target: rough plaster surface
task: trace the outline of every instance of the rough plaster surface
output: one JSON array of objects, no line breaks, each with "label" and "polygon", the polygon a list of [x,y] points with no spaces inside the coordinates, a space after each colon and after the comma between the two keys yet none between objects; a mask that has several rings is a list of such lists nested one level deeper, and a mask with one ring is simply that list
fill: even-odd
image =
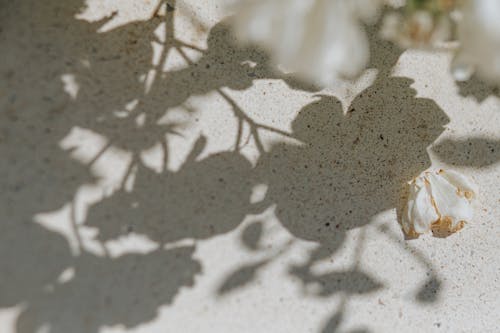
[{"label": "rough plaster surface", "polygon": [[[497,92],[476,81],[456,86],[448,74],[448,53],[402,52],[371,35],[373,61],[359,80],[320,91],[271,68],[265,55],[250,47],[237,47],[224,25],[223,2],[194,0],[174,3],[154,17],[157,1],[16,0],[0,2],[0,331],[4,333],[187,332],[498,332],[500,328],[500,224],[500,131],[500,104]],[[470,175],[481,188],[475,219],[458,233],[444,239],[427,236],[405,242],[397,221],[403,183],[429,167],[451,167]]]}]

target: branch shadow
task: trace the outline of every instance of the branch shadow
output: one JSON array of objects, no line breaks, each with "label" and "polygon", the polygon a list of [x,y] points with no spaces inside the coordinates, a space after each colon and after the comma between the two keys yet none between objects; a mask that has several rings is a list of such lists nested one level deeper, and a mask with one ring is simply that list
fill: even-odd
[{"label": "branch shadow", "polygon": [[[17,332],[30,333],[48,327],[47,332],[99,332],[103,326],[119,325],[132,328],[157,318],[159,307],[172,304],[181,287],[192,287],[204,268],[194,254],[196,242],[234,231],[248,214],[256,214],[275,204],[279,222],[296,238],[316,242],[318,247],[310,253],[306,264],[289,266],[289,276],[298,278],[310,297],[345,297],[374,292],[384,286],[358,266],[362,256],[362,239],[350,269],[320,274],[311,271],[314,264],[333,255],[345,241],[348,231],[365,227],[374,215],[398,206],[403,183],[431,165],[426,149],[441,133],[448,119],[432,100],[417,97],[408,78],[391,76],[391,70],[402,51],[370,34],[374,57],[370,67],[379,70],[375,82],[355,98],[345,116],[337,97],[317,94],[313,101],[301,109],[292,123],[292,133],[284,133],[252,120],[223,89],[246,90],[258,79],[282,79],[291,89],[316,90],[273,69],[266,55],[254,47],[239,47],[223,21],[210,30],[206,51],[178,40],[173,32],[176,3],[170,0],[165,16],[154,14],[150,20],[129,23],[105,32],[98,32],[113,16],[89,23],[74,17],[82,10],[83,2],[75,0],[63,2],[53,0],[42,3],[22,1],[6,4],[0,37],[1,45],[7,45],[0,67],[8,93],[0,96],[0,155],[5,162],[0,166],[0,208],[2,212],[0,236],[0,307],[25,306],[17,319]],[[82,186],[100,182],[90,166],[111,146],[127,151],[132,157],[121,186],[108,197],[90,207],[84,225],[98,230],[95,240],[104,245],[132,233],[145,236],[159,246],[149,253],[129,253],[116,257],[95,255],[82,246],[78,254],[73,253],[66,238],[33,221],[37,214],[59,210],[74,203],[77,190]],[[201,135],[178,171],[169,170],[168,136],[179,132],[177,122],[159,122],[172,108],[183,105],[189,97],[215,92],[231,107],[241,126],[246,123],[261,154],[256,168],[240,153],[241,135],[239,131],[234,150],[201,157],[207,140]],[[75,127],[88,129],[106,138],[108,145],[88,165],[70,158],[71,151],[62,149],[60,143]],[[252,281],[256,273],[288,250],[287,245],[266,259],[239,267],[223,281],[216,293],[223,295],[237,290]],[[159,143],[163,148],[164,170],[153,172],[140,160],[140,153]],[[293,137],[301,143],[295,145],[279,141],[265,151],[258,133],[264,130]],[[268,251],[258,245],[264,232],[258,222],[242,236],[242,241],[253,251]],[[161,68],[171,52],[176,52],[188,63],[186,68],[164,72]],[[61,79],[62,74],[72,74],[79,84],[78,94],[70,98]],[[263,202],[251,204],[251,191],[256,184],[268,184],[268,190]],[[163,44],[158,66],[151,65],[154,53],[152,42]],[[344,311],[341,306],[325,329],[332,331]],[[193,240],[193,246],[164,247],[186,239]],[[167,33],[161,39],[154,33],[160,24],[165,24]],[[191,60],[185,50],[200,52],[199,60]],[[151,86],[147,90],[143,79],[155,72]],[[30,21],[22,25],[15,21],[15,17],[29,17]],[[424,288],[417,300],[431,301]],[[133,178],[133,190],[125,189],[124,183]],[[429,288],[439,289],[440,283],[437,276]]]},{"label": "branch shadow", "polygon": [[[152,66],[154,32],[161,23],[173,25],[173,11],[169,9],[165,17],[154,15],[150,20],[130,23],[103,33],[97,31],[114,16],[90,23],[74,18],[84,7],[80,1],[34,3],[30,1],[2,4],[6,19],[2,21],[1,44],[9,46],[2,54],[1,74],[6,80],[2,82],[1,111],[0,152],[3,161],[0,165],[0,210],[2,214],[0,229],[0,307],[9,307],[24,304],[24,309],[17,320],[17,332],[36,332],[47,326],[49,332],[98,332],[103,326],[120,324],[131,327],[153,320],[160,306],[171,304],[181,287],[193,287],[195,276],[202,271],[201,265],[193,256],[195,246],[160,249],[145,254],[131,253],[116,257],[94,255],[81,247],[78,255],[73,253],[65,237],[33,221],[36,214],[58,210],[71,205],[80,186],[98,183],[99,179],[93,173],[91,167],[71,158],[70,152],[61,148],[60,143],[75,127],[89,129],[107,138],[109,147],[115,147],[132,153],[131,170],[137,167],[135,189],[131,194],[121,189],[91,209],[87,225],[97,225],[100,240],[122,236],[121,231],[143,233],[161,244],[185,238],[203,239],[234,229],[245,215],[248,187],[242,187],[240,179],[247,177],[251,164],[237,152],[222,153],[197,161],[204,141],[201,137],[181,171],[156,174],[142,165],[138,157],[140,152],[160,142],[166,147],[166,135],[175,132],[176,124],[159,125],[158,120],[172,107],[182,104],[190,96],[203,94],[220,88],[245,89],[258,77],[268,75],[258,66],[252,68],[240,62],[247,59],[263,64],[259,52],[234,48],[227,28],[222,24],[213,29],[201,60],[184,69],[161,74],[147,93],[140,77],[149,73]],[[73,74],[79,85],[78,94],[72,98],[67,94],[60,75]],[[174,48],[182,50],[172,35],[166,35],[164,57]],[[115,113],[133,100],[138,101],[125,117]],[[9,17],[28,17],[27,25],[21,25]],[[139,127],[135,117],[146,114],[146,122]],[[160,200],[167,197],[168,206]],[[165,163],[169,157],[165,149]]]},{"label": "branch shadow", "polygon": [[[405,194],[404,183],[432,165],[426,149],[442,134],[449,119],[434,101],[426,98],[417,98],[415,90],[411,88],[412,79],[393,76],[391,71],[402,51],[392,44],[379,39],[375,33],[378,29],[371,27],[370,36],[372,59],[370,67],[377,69],[378,74],[374,83],[356,96],[345,115],[340,101],[333,95],[317,95],[315,100],[301,109],[292,123],[292,135],[300,144],[277,142],[261,156],[255,170],[259,182],[269,185],[265,200],[269,205],[275,205],[275,214],[281,223],[295,238],[316,242],[319,246],[310,253],[307,262],[289,267],[289,274],[302,284],[305,294],[314,297],[329,297],[340,294],[341,304],[324,328],[322,332],[337,332],[344,315],[344,309],[350,296],[366,294],[376,291],[384,286],[359,267],[363,254],[363,236],[358,242],[351,268],[319,274],[313,272],[312,266],[333,257],[345,241],[350,230],[359,229],[364,233],[364,229],[376,214],[395,208],[400,216]],[[428,270],[430,277],[415,294],[414,302],[429,303],[437,301],[442,282],[430,263],[420,258],[415,259]],[[239,277],[240,288],[250,283],[264,265],[260,264],[238,267],[228,278]],[[218,291],[221,296],[227,292],[224,283]]]},{"label": "branch shadow", "polygon": [[160,306],[171,304],[180,287],[190,287],[194,285],[194,276],[202,270],[200,264],[192,258],[194,247],[181,247],[167,251],[160,250],[146,254],[126,254],[115,259],[107,260],[89,254],[80,256],[74,263],[72,271],[75,277],[67,282],[60,282],[32,301],[27,309],[18,317],[17,332],[37,332],[40,328],[48,325],[51,332],[98,332],[102,326],[122,325],[126,327],[133,327],[156,318]]},{"label": "branch shadow", "polygon": [[[105,32],[99,30],[117,14],[90,23],[74,17],[84,9],[83,1],[54,1],[39,3],[24,1],[2,4],[1,43],[6,46],[0,66],[1,80],[1,104],[0,153],[3,161],[0,165],[0,209],[3,213],[0,226],[0,307],[9,307],[24,304],[17,321],[17,332],[36,332],[47,327],[47,332],[99,332],[103,326],[120,324],[130,328],[155,319],[159,306],[171,304],[182,287],[193,287],[196,275],[202,272],[201,264],[193,255],[197,245],[162,249],[163,245],[186,239],[205,239],[233,230],[252,209],[250,205],[251,165],[236,149],[199,159],[206,140],[201,136],[178,173],[168,170],[168,135],[177,134],[178,123],[159,124],[159,120],[172,108],[183,104],[189,97],[215,91],[234,109],[235,116],[252,127],[255,140],[259,140],[257,128],[273,129],[253,122],[221,88],[240,90],[250,87],[255,79],[281,76],[267,66],[267,57],[255,48],[238,48],[226,24],[222,23],[211,29],[206,51],[177,40],[173,33],[176,1],[169,1],[165,16],[155,13],[149,20],[129,23]],[[132,159],[122,185],[133,176],[135,180],[132,193],[122,187],[91,208],[84,224],[98,228],[97,240],[103,243],[131,233],[143,234],[158,244],[158,249],[148,253],[128,253],[115,258],[105,251],[104,255],[95,255],[81,244],[78,253],[74,252],[66,238],[34,221],[37,214],[57,211],[73,205],[80,186],[96,184],[101,180],[93,172],[92,165],[112,147],[131,153]],[[71,158],[72,150],[61,149],[61,141],[76,127],[90,130],[108,139],[106,146],[87,164]],[[139,153],[159,143],[164,147],[164,171],[156,173],[147,168],[139,158]],[[165,72],[161,69],[170,52],[178,52],[189,65],[182,69]],[[154,53],[152,42],[163,44],[159,68],[151,64]],[[78,84],[77,92],[69,93],[62,77],[68,73]],[[191,62],[184,49],[201,53],[201,59]],[[149,75],[156,70],[156,78],[148,89],[142,77]],[[158,40],[155,30],[165,23],[167,34]],[[15,17],[29,18],[22,26]],[[298,85],[293,79],[282,75],[287,82]],[[80,226],[74,225],[74,232],[78,235]],[[139,124],[137,120],[141,115],[145,120]]]}]

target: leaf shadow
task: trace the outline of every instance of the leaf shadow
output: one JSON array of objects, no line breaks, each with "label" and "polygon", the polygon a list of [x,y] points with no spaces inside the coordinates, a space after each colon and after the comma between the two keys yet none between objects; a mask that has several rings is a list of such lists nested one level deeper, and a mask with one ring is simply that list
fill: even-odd
[{"label": "leaf shadow", "polygon": [[[255,214],[275,204],[279,222],[297,239],[313,241],[319,245],[304,266],[290,266],[289,276],[297,278],[307,291],[313,285],[312,297],[363,294],[378,290],[382,285],[359,267],[361,252],[350,269],[318,275],[311,270],[314,264],[333,255],[343,244],[349,231],[367,226],[374,215],[397,206],[401,183],[431,164],[425,150],[440,134],[448,119],[433,101],[417,97],[408,78],[391,76],[390,72],[401,51],[371,36],[375,57],[371,66],[379,71],[376,81],[355,98],[345,116],[337,97],[325,94],[315,96],[312,101],[301,109],[292,123],[293,133],[284,133],[252,120],[226,91],[247,89],[258,79],[282,79],[291,89],[317,90],[271,68],[267,55],[253,47],[238,47],[224,22],[215,25],[209,32],[206,49],[198,49],[177,39],[172,32],[176,3],[171,0],[165,17],[154,15],[148,20],[129,23],[105,32],[99,31],[112,17],[89,23],[74,17],[83,8],[83,0],[62,1],[50,0],[43,3],[20,1],[6,4],[6,16],[31,18],[24,26],[10,19],[3,22],[2,35],[8,36],[1,69],[10,92],[1,99],[0,155],[9,163],[0,165],[1,186],[0,211],[8,213],[1,218],[0,307],[25,304],[17,320],[17,331],[23,333],[35,332],[47,326],[50,333],[77,332],[97,333],[105,326],[121,324],[129,329],[155,319],[161,306],[172,304],[182,287],[192,288],[203,268],[194,254],[195,246],[162,248],[187,239],[196,242],[234,231],[248,214]],[[82,247],[79,254],[72,253],[68,241],[59,234],[33,222],[35,214],[55,211],[73,203],[79,187],[99,182],[91,167],[111,147],[127,151],[132,157],[123,181],[134,178],[133,190],[121,186],[108,197],[90,207],[83,226],[97,229],[96,241],[103,245],[132,233],[145,236],[159,247],[148,253],[127,253],[117,257],[96,255]],[[178,123],[160,124],[159,120],[175,107],[181,106],[192,96],[215,92],[230,106],[241,127],[247,125],[261,154],[255,169],[240,152],[241,131],[235,141],[235,150],[202,156],[206,140],[200,135],[182,166],[176,172],[166,168],[169,158],[168,135],[179,134]],[[75,127],[88,129],[106,138],[109,144],[87,165],[75,160],[59,144]],[[280,256],[276,255],[236,268],[224,281],[216,292],[227,295],[250,284],[262,269]],[[165,62],[171,52],[177,52],[186,61],[186,67],[165,72],[150,64],[154,54],[152,42],[159,42],[154,33],[161,23],[167,26],[159,63]],[[163,147],[163,170],[155,172],[141,162],[140,153],[157,144]],[[257,223],[246,229],[241,239],[251,251],[262,252],[259,242],[265,235],[261,225]],[[263,130],[293,137],[300,145],[278,141],[265,150],[258,133]],[[269,188],[263,203],[254,206],[250,200],[253,185],[265,183]],[[80,85],[74,98],[67,95],[61,75],[70,73]],[[157,73],[148,90],[141,78]],[[184,50],[199,51],[200,59],[192,61]],[[70,278],[60,280],[67,270],[74,272]]]},{"label": "leaf shadow", "polygon": [[500,161],[500,140],[495,140],[484,137],[470,137],[468,138],[456,140],[452,139],[445,139],[434,145],[433,144],[432,150],[446,163],[457,166],[463,166],[477,168],[483,168],[494,164]]},{"label": "leaf shadow", "polygon": [[461,82],[457,82],[458,89],[458,93],[462,96],[467,97],[473,97],[479,104],[491,96],[500,97],[500,92],[499,88],[485,82],[479,78],[474,74],[469,80]]}]

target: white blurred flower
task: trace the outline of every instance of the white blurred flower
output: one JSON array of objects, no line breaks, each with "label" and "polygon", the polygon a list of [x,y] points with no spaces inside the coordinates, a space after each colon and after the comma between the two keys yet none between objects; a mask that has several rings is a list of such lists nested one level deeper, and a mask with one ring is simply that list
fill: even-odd
[{"label": "white blurred flower", "polygon": [[471,221],[473,215],[472,200],[477,194],[478,190],[475,184],[462,174],[454,171],[449,171],[439,170],[437,171],[426,171],[410,182],[409,195],[406,210],[402,217],[402,225],[405,232],[408,236],[415,237],[430,230],[437,234],[447,234],[455,232],[461,229],[466,222]]},{"label": "white blurred flower", "polygon": [[457,80],[465,80],[469,78],[474,69],[483,78],[491,82],[500,83],[500,0],[465,0],[463,3],[461,19],[458,22],[458,37],[460,44],[460,49],[452,66],[452,72]]},{"label": "white blurred flower", "polygon": [[237,33],[242,40],[258,43],[269,50],[277,63],[305,78],[321,85],[329,85],[344,77],[353,77],[359,74],[367,64],[369,56],[369,45],[361,23],[371,21],[376,18],[380,4],[380,0],[255,0],[245,2],[241,5],[235,18],[235,24]]},{"label": "white blurred flower", "polygon": [[449,19],[446,15],[437,15],[425,10],[417,10],[408,15],[404,16],[402,14],[392,13],[388,14],[384,17],[383,24],[380,35],[384,38],[394,42],[403,48],[418,47],[432,47],[448,39],[451,34],[451,23]]}]

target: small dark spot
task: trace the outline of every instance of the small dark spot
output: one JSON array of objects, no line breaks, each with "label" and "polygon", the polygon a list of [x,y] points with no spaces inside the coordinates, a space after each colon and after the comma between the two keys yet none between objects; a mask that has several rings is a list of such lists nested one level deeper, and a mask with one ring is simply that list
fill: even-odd
[{"label": "small dark spot", "polygon": [[384,138],[382,134],[378,137],[382,140],[384,140]]},{"label": "small dark spot", "polygon": [[441,327],[441,323],[437,322],[439,323],[434,323],[435,326],[439,328]]},{"label": "small dark spot", "polygon": [[133,232],[134,229],[132,225],[128,225],[130,226],[127,226],[127,232],[129,233]]},{"label": "small dark spot", "polygon": [[210,67],[210,64],[206,64],[205,67],[207,69],[211,68]]},{"label": "small dark spot", "polygon": [[224,182],[224,179],[223,178],[219,178],[218,181],[220,182]]},{"label": "small dark spot", "polygon": [[340,225],[341,224],[336,224],[335,228],[338,229],[339,229]]},{"label": "small dark spot", "polygon": [[175,10],[175,7],[170,4],[167,3],[167,9],[166,7],[167,12],[171,12]]},{"label": "small dark spot", "polygon": [[13,77],[14,73],[14,71],[12,70],[8,70],[10,71],[7,71],[6,75],[5,75],[7,79],[11,79]]},{"label": "small dark spot", "polygon": [[328,222],[324,224],[326,225],[324,226],[329,227],[330,225],[330,223]]}]

